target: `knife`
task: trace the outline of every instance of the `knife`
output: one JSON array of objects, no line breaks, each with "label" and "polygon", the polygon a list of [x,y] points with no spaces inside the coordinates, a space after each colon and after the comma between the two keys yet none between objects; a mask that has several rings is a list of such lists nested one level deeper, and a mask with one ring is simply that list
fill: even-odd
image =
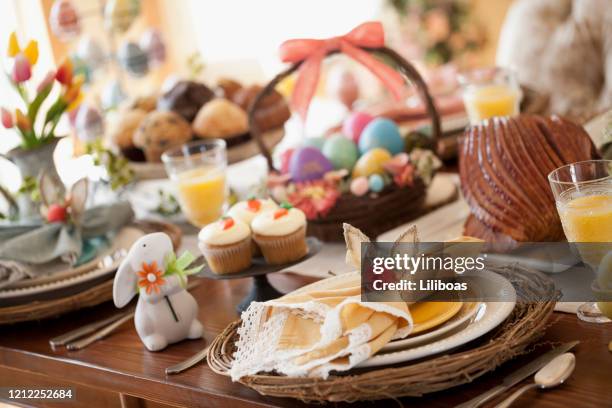
[{"label": "knife", "polygon": [[483,393],[468,401],[456,406],[455,408],[475,408],[490,400],[536,372],[554,358],[562,354],[567,352],[577,345],[579,341],[564,343],[564,344],[545,353],[504,378],[501,385],[499,385]]}]

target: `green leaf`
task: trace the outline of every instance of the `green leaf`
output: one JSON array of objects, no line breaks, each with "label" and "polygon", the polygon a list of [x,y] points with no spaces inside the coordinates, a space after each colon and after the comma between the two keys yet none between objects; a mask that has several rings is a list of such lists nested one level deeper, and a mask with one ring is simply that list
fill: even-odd
[{"label": "green leaf", "polygon": [[50,93],[54,83],[51,83],[40,92],[34,99],[28,108],[28,112],[27,115],[31,123],[34,125],[38,112],[42,104],[47,97]]}]

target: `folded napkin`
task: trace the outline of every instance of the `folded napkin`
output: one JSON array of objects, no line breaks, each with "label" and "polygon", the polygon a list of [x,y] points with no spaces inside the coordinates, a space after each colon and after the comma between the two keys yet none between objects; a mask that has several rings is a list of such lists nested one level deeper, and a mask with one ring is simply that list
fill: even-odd
[{"label": "folded napkin", "polygon": [[12,282],[28,277],[34,277],[46,269],[38,267],[58,260],[74,265],[81,255],[84,240],[105,235],[118,230],[130,222],[134,215],[130,204],[126,202],[120,202],[107,205],[94,207],[86,210],[79,226],[63,223],[16,225],[6,225],[0,226],[0,287]]},{"label": "folded napkin", "polygon": [[407,302],[361,302],[361,278],[359,273],[352,273],[345,276],[330,278],[298,291],[268,302],[253,302],[242,316],[242,325],[238,332],[240,336],[231,371],[233,381],[260,372],[274,371],[293,377],[305,376],[327,378],[331,370],[345,371],[368,359],[392,339],[403,338],[409,334],[413,326]]}]

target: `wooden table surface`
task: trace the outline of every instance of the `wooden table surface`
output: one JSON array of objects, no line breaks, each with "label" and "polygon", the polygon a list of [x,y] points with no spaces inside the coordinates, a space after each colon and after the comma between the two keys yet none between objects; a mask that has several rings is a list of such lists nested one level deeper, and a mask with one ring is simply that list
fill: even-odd
[{"label": "wooden table surface", "polygon": [[[263,406],[298,407],[306,405],[296,401],[263,396],[250,389],[212,372],[204,363],[178,375],[166,376],[163,369],[188,357],[201,349],[230,322],[237,318],[235,306],[248,291],[251,284],[247,278],[230,281],[205,281],[192,291],[200,306],[200,318],[204,325],[206,340],[194,340],[172,345],[162,352],[148,352],[141,344],[131,322],[125,324],[109,337],[79,351],[51,350],[48,339],[89,322],[100,319],[115,312],[113,305],[109,303],[51,320],[0,327],[0,386],[73,386],[76,390],[76,402],[81,406],[157,406],[224,407]],[[612,338],[612,324],[599,325],[583,323],[572,315],[555,313],[541,342],[562,342],[579,339],[581,343],[574,349],[577,359],[576,371],[564,385],[549,391],[530,391],[517,402],[516,407],[612,407],[612,354],[607,347]],[[456,405],[498,384],[503,376],[549,348],[543,345],[529,355],[508,363],[469,384],[420,398],[401,398],[403,406],[428,407],[447,407]],[[291,274],[277,274],[270,279],[277,288],[286,291],[302,285],[309,279]],[[393,401],[364,402],[352,406],[398,406]],[[48,402],[45,406],[67,407],[65,402]]]}]

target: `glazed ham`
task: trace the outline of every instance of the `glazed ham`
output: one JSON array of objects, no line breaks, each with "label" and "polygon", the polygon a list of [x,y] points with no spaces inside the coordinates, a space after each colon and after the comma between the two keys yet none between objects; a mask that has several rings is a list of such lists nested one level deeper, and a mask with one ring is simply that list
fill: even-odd
[{"label": "glazed ham", "polygon": [[596,149],[587,133],[580,126],[557,116],[545,117],[533,115],[522,115],[515,117],[502,117],[490,119],[468,129],[460,142],[459,159],[459,169],[463,194],[471,209],[471,214],[464,226],[464,234],[497,243],[552,241],[562,240],[564,235],[547,178],[551,171],[563,165],[599,157]]}]

